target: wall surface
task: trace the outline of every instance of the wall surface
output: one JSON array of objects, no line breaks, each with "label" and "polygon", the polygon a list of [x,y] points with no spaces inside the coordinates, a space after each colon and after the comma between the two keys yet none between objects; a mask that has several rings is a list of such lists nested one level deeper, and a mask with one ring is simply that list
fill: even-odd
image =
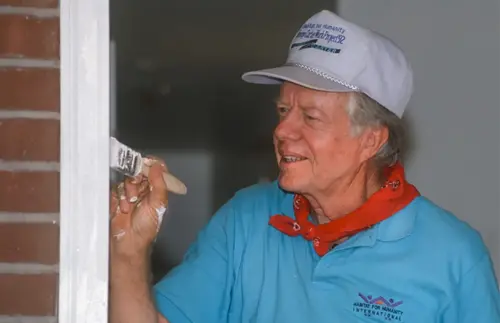
[{"label": "wall surface", "polygon": [[11,322],[50,323],[55,322],[58,277],[59,241],[58,212],[59,208],[59,175],[58,171],[59,147],[59,13],[57,0],[0,0],[0,196],[0,322]]},{"label": "wall surface", "polygon": [[413,150],[408,159],[408,176],[424,194],[443,207],[451,211],[480,231],[489,248],[496,265],[497,274],[500,278],[500,210],[499,206],[500,188],[500,125],[500,0],[467,1],[463,0],[452,0],[434,1],[430,0],[410,1],[382,0],[378,1],[358,0],[344,0],[339,3],[339,13],[344,17],[388,36],[397,42],[406,52],[413,66],[415,77],[415,92],[406,116],[412,128]]}]

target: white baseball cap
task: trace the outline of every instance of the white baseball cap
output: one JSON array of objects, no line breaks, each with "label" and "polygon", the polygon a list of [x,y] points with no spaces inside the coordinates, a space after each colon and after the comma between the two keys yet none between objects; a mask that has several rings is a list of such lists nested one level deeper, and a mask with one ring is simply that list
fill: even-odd
[{"label": "white baseball cap", "polygon": [[403,52],[397,45],[387,38],[379,34],[350,22],[327,10],[323,10],[308,19],[296,34],[290,45],[287,61],[284,65],[280,67],[245,73],[242,77],[246,82],[261,84],[278,84],[287,81],[312,89],[333,92],[363,92],[396,115],[401,118],[413,92],[413,75],[411,67]]}]

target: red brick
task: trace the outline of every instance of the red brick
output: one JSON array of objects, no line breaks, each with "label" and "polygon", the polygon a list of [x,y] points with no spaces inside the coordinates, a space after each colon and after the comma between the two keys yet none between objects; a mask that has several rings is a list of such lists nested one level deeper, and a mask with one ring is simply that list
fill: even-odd
[{"label": "red brick", "polygon": [[0,0],[0,5],[5,5],[19,7],[44,8],[55,8],[59,5],[57,0]]},{"label": "red brick", "polygon": [[50,316],[55,315],[57,289],[58,283],[58,276],[55,274],[33,275],[22,275],[0,274],[0,314],[5,316],[9,315],[38,316]]},{"label": "red brick", "polygon": [[22,15],[0,15],[0,57],[17,58],[59,59],[59,18],[44,18]]},{"label": "red brick", "polygon": [[60,152],[59,148],[60,128],[58,120],[17,119],[0,119],[0,159],[6,160],[35,161],[58,161]]},{"label": "red brick", "polygon": [[52,265],[58,263],[59,257],[59,226],[56,224],[35,224],[27,223],[23,224],[13,223],[0,223],[0,258],[0,262],[11,263],[36,263]]},{"label": "red brick", "polygon": [[0,70],[0,89],[2,89],[2,95],[0,95],[0,109],[15,109],[36,110],[59,111],[60,103],[60,71],[57,69],[46,69],[4,68]]},{"label": "red brick", "polygon": [[48,212],[53,213],[59,211],[59,172],[12,172],[0,171],[0,211],[17,212]]}]

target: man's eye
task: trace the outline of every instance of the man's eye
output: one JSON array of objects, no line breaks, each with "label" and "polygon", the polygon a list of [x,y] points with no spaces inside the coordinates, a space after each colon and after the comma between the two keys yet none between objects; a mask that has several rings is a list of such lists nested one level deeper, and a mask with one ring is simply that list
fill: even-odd
[{"label": "man's eye", "polygon": [[315,121],[319,119],[317,118],[307,114],[304,114],[305,118],[310,121]]},{"label": "man's eye", "polygon": [[289,110],[288,108],[284,107],[279,107],[278,106],[277,111],[280,117],[281,116],[287,115],[286,114]]}]

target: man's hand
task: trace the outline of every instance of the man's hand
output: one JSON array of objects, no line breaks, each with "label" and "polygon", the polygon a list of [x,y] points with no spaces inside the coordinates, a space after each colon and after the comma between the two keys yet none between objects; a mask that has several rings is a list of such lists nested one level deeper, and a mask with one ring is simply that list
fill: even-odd
[{"label": "man's hand", "polygon": [[149,249],[159,230],[162,218],[168,206],[168,197],[167,188],[163,178],[163,173],[168,171],[163,161],[151,158],[144,161],[147,165],[151,167],[147,178],[141,175],[136,178],[127,179],[112,190],[110,207],[111,223],[110,254],[111,258],[110,297],[110,322],[117,323],[139,322],[150,323],[169,323],[166,319],[158,313],[151,298],[151,292],[148,279],[149,271]]},{"label": "man's hand", "polygon": [[168,172],[164,162],[157,159],[145,158],[145,163],[151,167],[148,178],[141,175],[135,178],[128,178],[112,190],[111,195],[111,227],[110,250],[112,259],[122,259],[127,261],[131,261],[137,259],[145,259],[148,255],[149,249],[159,230],[162,218],[168,206],[168,197],[167,188],[163,178],[163,172]]}]

